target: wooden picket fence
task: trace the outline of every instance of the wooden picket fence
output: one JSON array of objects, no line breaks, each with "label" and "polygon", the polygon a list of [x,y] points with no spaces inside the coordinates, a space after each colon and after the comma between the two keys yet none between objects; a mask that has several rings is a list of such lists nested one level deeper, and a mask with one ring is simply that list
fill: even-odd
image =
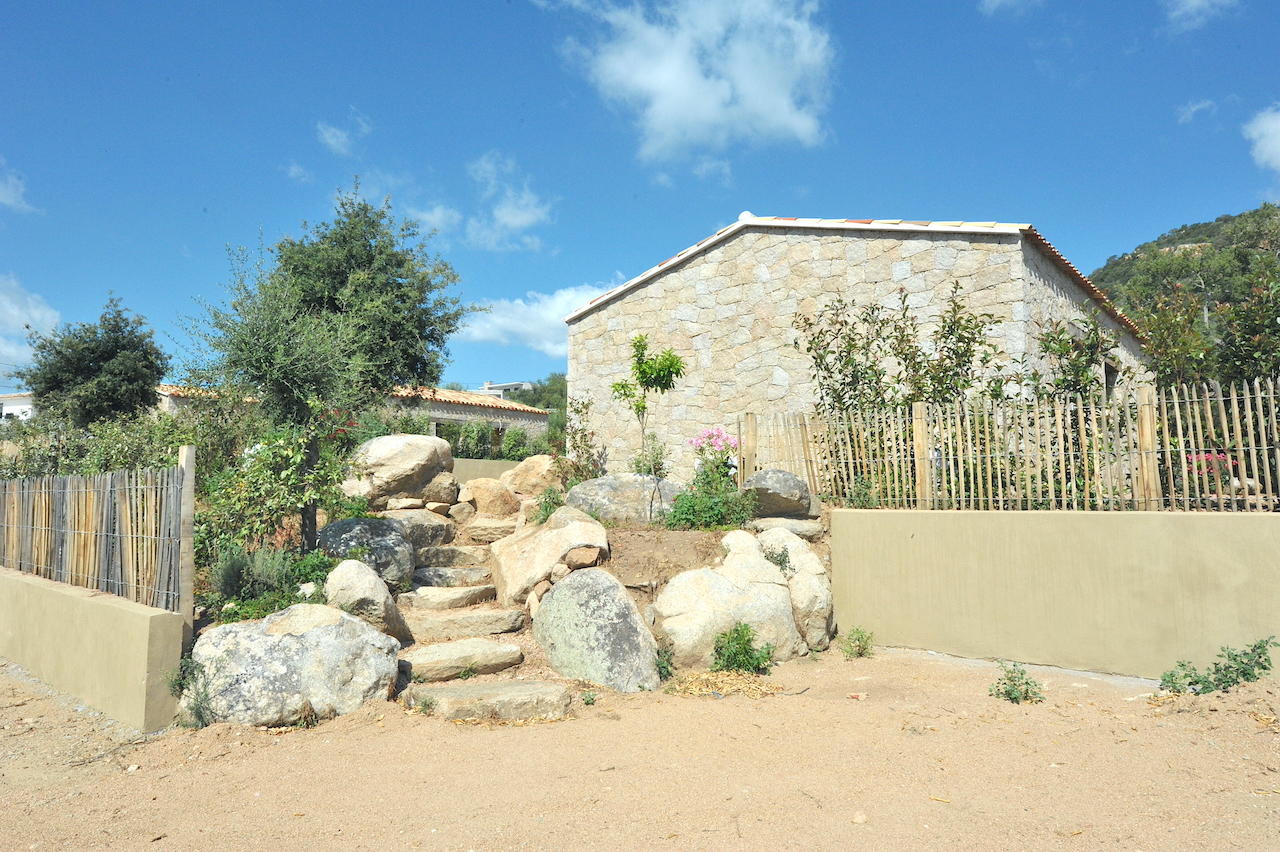
[{"label": "wooden picket fence", "polygon": [[192,448],[183,447],[178,467],[161,470],[122,471],[93,476],[56,476],[0,481],[0,565],[73,585],[107,592],[147,605],[178,612],[188,609],[193,568],[192,523],[194,508],[194,454]]},{"label": "wooden picket fence", "polygon": [[767,467],[786,469],[807,480],[811,489],[842,505],[873,508],[1028,510],[1087,510],[1280,511],[1280,427],[1274,379],[1233,386],[1138,387],[1114,390],[1108,397],[1001,400],[972,399],[945,405],[916,404],[905,408],[852,412],[833,420],[810,415],[744,416],[739,422],[741,469],[746,472]]}]

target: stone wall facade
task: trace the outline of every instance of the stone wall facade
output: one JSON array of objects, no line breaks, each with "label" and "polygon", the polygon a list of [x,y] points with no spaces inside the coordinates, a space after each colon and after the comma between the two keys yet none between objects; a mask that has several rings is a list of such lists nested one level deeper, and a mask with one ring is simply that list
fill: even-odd
[{"label": "stone wall facade", "polygon": [[[1080,321],[1097,310],[1088,293],[1022,233],[831,229],[774,225],[745,227],[701,250],[692,250],[637,285],[569,318],[568,393],[592,401],[592,427],[608,452],[611,471],[625,471],[640,442],[639,428],[629,410],[611,398],[610,385],[628,377],[632,337],[647,334],[652,350],[670,347],[686,361],[687,372],[671,392],[651,402],[647,427],[658,434],[671,452],[672,475],[687,482],[695,460],[686,442],[714,425],[732,429],[741,414],[808,413],[816,403],[808,358],[795,347],[797,313],[811,314],[837,294],[859,306],[875,301],[896,309],[901,290],[926,331],[945,307],[954,281],[966,306],[995,316],[990,336],[1012,361],[1025,356],[1030,366],[1043,368],[1035,339],[1048,321]],[[1115,357],[1120,367],[1143,371],[1141,348],[1136,336],[1105,311],[1099,318],[1122,344]]]}]

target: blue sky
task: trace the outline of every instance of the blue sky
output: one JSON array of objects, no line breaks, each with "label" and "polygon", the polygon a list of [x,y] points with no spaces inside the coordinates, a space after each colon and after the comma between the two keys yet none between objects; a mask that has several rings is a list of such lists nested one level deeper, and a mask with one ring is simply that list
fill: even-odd
[{"label": "blue sky", "polygon": [[564,315],[599,292],[645,270],[750,211],[758,215],[1030,222],[1085,272],[1172,227],[1249,209],[1280,196],[1280,13],[1276,0],[963,0],[886,3],[783,0],[663,0],[637,4],[591,0],[469,3],[11,3],[0,10],[0,365],[26,359],[23,326],[95,320],[112,292],[154,326],[163,345],[181,358],[181,316],[199,313],[198,299],[218,301],[228,277],[227,246],[271,243],[331,214],[335,192],[359,175],[364,193],[439,231],[430,243],[461,275],[457,296],[494,307],[453,340],[446,379],[466,384],[539,378],[564,367]]}]

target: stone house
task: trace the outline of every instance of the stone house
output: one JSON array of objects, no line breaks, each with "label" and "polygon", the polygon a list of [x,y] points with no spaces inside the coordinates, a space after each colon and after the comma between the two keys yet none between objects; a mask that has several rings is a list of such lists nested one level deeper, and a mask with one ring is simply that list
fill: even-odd
[{"label": "stone house", "polygon": [[593,402],[593,428],[609,452],[612,469],[622,470],[639,445],[639,429],[626,407],[611,399],[610,386],[628,375],[632,337],[645,333],[656,350],[671,347],[686,361],[687,375],[649,411],[649,427],[665,439],[676,478],[687,479],[694,463],[686,441],[711,426],[731,427],[741,414],[808,413],[816,402],[808,357],[794,347],[796,314],[811,314],[837,293],[860,306],[875,301],[896,309],[901,291],[926,331],[944,307],[955,281],[967,307],[996,316],[990,334],[1007,357],[1043,369],[1037,338],[1048,321],[1078,323],[1094,313],[1121,345],[1100,369],[1109,376],[1124,368],[1145,373],[1138,330],[1104,295],[1029,224],[803,219],[759,217],[743,212],[738,221],[566,316],[569,334],[568,393]]}]

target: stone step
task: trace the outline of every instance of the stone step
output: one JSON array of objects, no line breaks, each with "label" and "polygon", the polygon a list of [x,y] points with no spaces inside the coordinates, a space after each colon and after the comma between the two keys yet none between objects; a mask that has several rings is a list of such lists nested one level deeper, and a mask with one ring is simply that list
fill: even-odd
[{"label": "stone step", "polygon": [[507,609],[487,607],[473,609],[408,611],[404,616],[417,644],[428,644],[452,640],[493,635],[518,631],[525,625],[526,615],[524,609]]},{"label": "stone step", "polygon": [[475,674],[488,674],[500,671],[520,664],[524,659],[522,650],[517,645],[497,642],[482,638],[471,638],[457,641],[441,643],[416,648],[404,654],[403,659],[411,664],[413,679],[431,682],[450,680],[455,678],[464,671],[470,670]]},{"label": "stone step", "polygon": [[451,587],[478,586],[488,584],[491,579],[491,573],[488,568],[481,566],[464,566],[460,567],[420,567],[415,570],[412,581],[414,587]]},{"label": "stone step", "polygon": [[493,599],[496,594],[495,587],[491,585],[440,587],[423,585],[418,587],[412,592],[399,595],[395,601],[401,609],[419,609],[438,610],[462,608]]},{"label": "stone step", "polygon": [[476,545],[474,546],[451,546],[423,547],[417,551],[417,561],[419,565],[447,567],[455,567],[473,565],[484,565],[488,563],[490,552],[488,545]]},{"label": "stone step", "polygon": [[401,701],[410,707],[416,707],[449,720],[497,720],[554,719],[563,717],[569,710],[572,698],[569,688],[562,684],[538,681],[504,681],[496,682],[435,686],[412,684],[401,695]]}]

